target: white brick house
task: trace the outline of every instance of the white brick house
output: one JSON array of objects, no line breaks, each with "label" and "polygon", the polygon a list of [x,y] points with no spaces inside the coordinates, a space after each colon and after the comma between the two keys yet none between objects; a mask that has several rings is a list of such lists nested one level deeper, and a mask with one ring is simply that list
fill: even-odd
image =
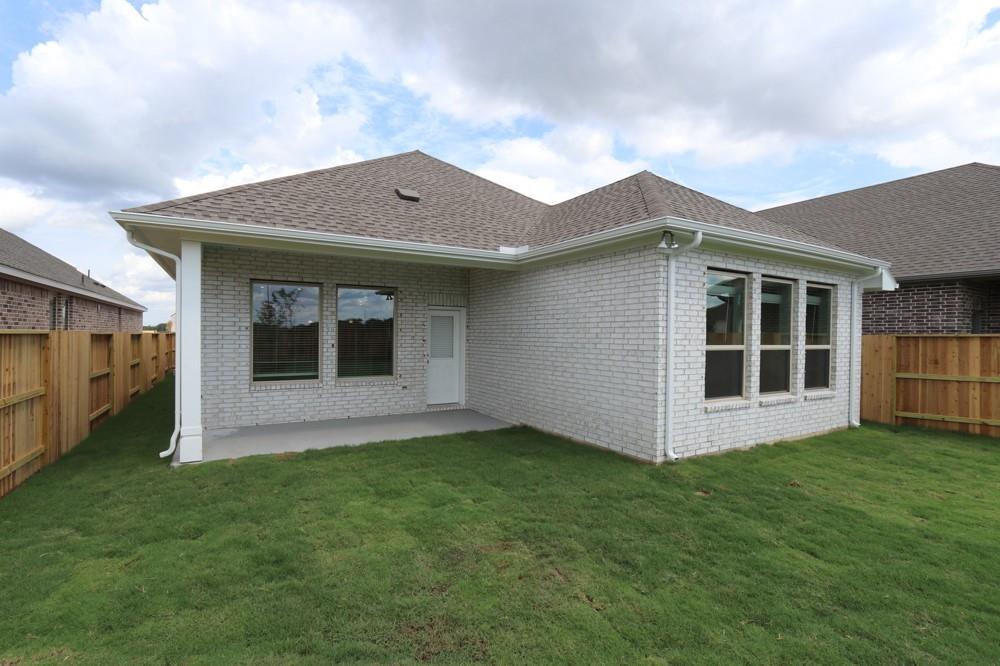
[{"label": "white brick house", "polygon": [[205,431],[243,426],[399,414],[464,407],[655,463],[857,425],[859,411],[861,292],[893,287],[887,263],[839,249],[785,226],[644,172],[555,206],[534,201],[418,151],[112,213],[133,240],[178,279],[179,327],[178,428],[174,436],[181,462],[200,460]]}]

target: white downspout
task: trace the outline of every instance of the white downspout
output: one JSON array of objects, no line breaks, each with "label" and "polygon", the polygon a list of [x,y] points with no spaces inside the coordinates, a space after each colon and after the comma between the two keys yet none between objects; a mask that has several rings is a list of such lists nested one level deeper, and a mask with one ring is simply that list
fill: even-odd
[{"label": "white downspout", "polygon": [[175,262],[175,298],[176,302],[175,329],[174,369],[175,397],[175,423],[173,431],[170,437],[168,448],[158,454],[160,458],[166,458],[174,455],[181,425],[181,383],[180,379],[181,365],[180,361],[181,355],[181,337],[180,333],[181,321],[181,282],[180,257],[136,240],[133,231],[129,230],[127,234],[128,241],[134,246],[152,253],[169,258]]},{"label": "white downspout", "polygon": [[[676,461],[678,457],[674,452],[673,445],[673,397],[675,317],[675,258],[681,254],[699,247],[702,241],[703,235],[701,231],[694,232],[693,239],[687,245],[680,246],[673,242],[673,233],[666,231],[658,247],[667,258],[667,277],[666,348],[664,424],[664,437],[663,448],[666,459]],[[666,242],[669,236],[670,242]]]},{"label": "white downspout", "polygon": [[851,334],[848,385],[848,419],[849,427],[860,427],[860,414],[858,419],[854,418],[855,387],[854,381],[859,336],[855,335],[857,324],[857,294],[859,286],[863,288],[863,283],[871,279],[882,276],[884,269],[879,267],[872,273],[853,280],[851,284],[851,302],[850,333]]}]

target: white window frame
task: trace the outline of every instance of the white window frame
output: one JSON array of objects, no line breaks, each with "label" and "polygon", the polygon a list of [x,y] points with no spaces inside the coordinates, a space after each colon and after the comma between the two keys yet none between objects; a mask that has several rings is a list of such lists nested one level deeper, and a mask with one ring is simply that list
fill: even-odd
[{"label": "white window frame", "polygon": [[[705,372],[703,376],[703,388],[702,393],[704,402],[719,402],[739,400],[745,400],[747,396],[746,384],[747,380],[747,335],[748,331],[747,308],[749,291],[751,287],[750,274],[713,269],[708,269],[702,285],[704,298],[708,290],[707,278],[713,275],[730,279],[737,278],[744,280],[743,327],[743,345],[710,345],[706,342],[704,343],[705,357]],[[704,397],[704,385],[707,381],[707,356],[709,351],[743,351],[741,374],[740,394],[736,395],[711,398]],[[705,334],[704,327],[705,319],[703,315],[702,323],[703,329],[701,335]]]},{"label": "white window frame", "polygon": [[[787,351],[789,359],[788,368],[788,390],[782,391],[759,391],[760,395],[771,396],[790,395],[794,387],[793,382],[794,374],[792,354],[795,340],[795,316],[794,305],[796,301],[796,281],[789,279],[762,276],[760,282],[760,310],[757,325],[760,332],[760,339],[763,339],[763,326],[760,320],[763,310],[763,286],[765,282],[785,284],[790,285],[791,301],[789,305],[789,345],[759,345],[759,351]],[[758,367],[762,367],[762,354],[758,353]],[[758,390],[760,383],[760,377],[762,373],[758,371]]]},{"label": "white window frame", "polygon": [[[806,369],[808,364],[804,356],[803,361],[802,375],[804,389],[809,392],[829,391],[833,389],[833,372],[834,308],[835,287],[832,285],[807,282],[804,297],[806,301],[806,307],[808,311],[808,292],[810,288],[824,289],[830,292],[829,306],[830,306],[828,335],[829,343],[825,345],[815,345],[805,344],[806,356],[810,350],[828,350],[828,364],[827,371],[828,381],[826,387],[806,387]],[[808,341],[808,331],[803,330],[803,339]]]}]

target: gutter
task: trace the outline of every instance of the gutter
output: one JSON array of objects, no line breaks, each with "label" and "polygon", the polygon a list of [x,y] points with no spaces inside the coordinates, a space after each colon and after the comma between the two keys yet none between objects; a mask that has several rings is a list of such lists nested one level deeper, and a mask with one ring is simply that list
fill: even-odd
[{"label": "gutter", "polygon": [[129,230],[127,236],[129,243],[152,254],[156,254],[165,257],[174,261],[176,267],[175,285],[176,313],[175,326],[177,333],[175,337],[174,362],[175,404],[175,419],[174,428],[169,440],[169,444],[167,449],[159,453],[159,458],[167,458],[174,454],[181,427],[181,354],[182,350],[181,343],[181,284],[180,257],[136,240],[133,231]]},{"label": "gutter", "polygon": [[694,234],[700,232],[731,245],[752,248],[766,248],[794,257],[816,259],[857,269],[878,266],[886,268],[891,264],[857,254],[800,241],[789,240],[770,235],[670,216],[654,218],[539,247],[504,247],[494,250],[375,238],[335,233],[290,229],[240,223],[174,217],[154,214],[116,211],[109,214],[127,230],[133,225],[227,235],[245,238],[295,242],[352,249],[383,251],[472,262],[485,266],[515,268],[522,265],[646,234],[674,230]]},{"label": "gutter", "polygon": [[[673,234],[669,231],[664,233],[658,248],[667,258],[666,290],[667,294],[665,359],[664,416],[665,420],[664,427],[663,448],[664,456],[671,461],[676,461],[678,457],[673,449],[673,409],[674,365],[675,309],[676,258],[682,254],[699,247],[703,239],[703,231],[695,231],[693,239],[685,245],[679,246],[673,242]],[[669,236],[671,243],[666,242]]]},{"label": "gutter", "polygon": [[30,282],[62,291],[85,297],[89,299],[135,311],[146,312],[147,308],[138,304],[126,302],[91,291],[46,278],[5,265],[0,264],[0,273],[16,279]]}]

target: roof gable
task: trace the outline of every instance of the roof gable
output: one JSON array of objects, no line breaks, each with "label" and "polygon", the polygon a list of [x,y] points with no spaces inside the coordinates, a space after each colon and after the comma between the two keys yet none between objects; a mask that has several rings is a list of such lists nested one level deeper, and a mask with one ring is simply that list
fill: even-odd
[{"label": "roof gable", "polygon": [[891,260],[896,278],[921,277],[1000,272],[1000,167],[978,162],[759,211],[759,215],[824,239],[852,251]]}]

